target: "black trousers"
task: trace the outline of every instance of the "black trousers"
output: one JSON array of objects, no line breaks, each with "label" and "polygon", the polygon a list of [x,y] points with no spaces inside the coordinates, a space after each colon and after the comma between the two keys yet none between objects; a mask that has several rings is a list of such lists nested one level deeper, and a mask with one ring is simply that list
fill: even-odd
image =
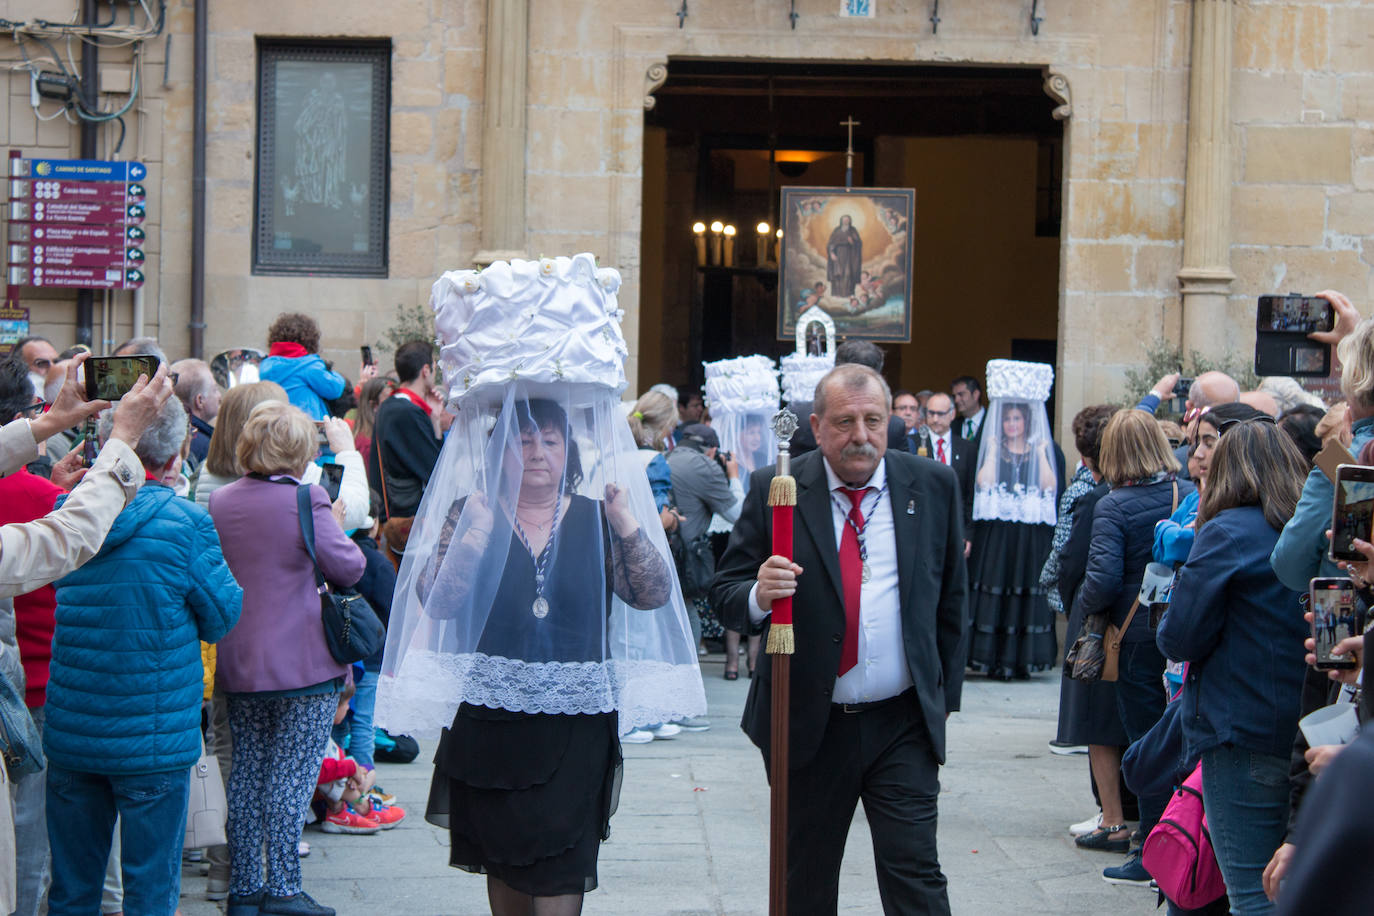
[{"label": "black trousers", "polygon": [[814,760],[790,773],[788,836],[788,916],[832,916],[837,912],[839,875],[845,845],[857,802],[861,799],[871,831],[880,896],[884,914],[935,914],[949,916],[945,877],[939,867],[936,839],[939,768],[926,735],[914,695],[910,691],[890,703],[851,714],[833,706],[822,742]]}]

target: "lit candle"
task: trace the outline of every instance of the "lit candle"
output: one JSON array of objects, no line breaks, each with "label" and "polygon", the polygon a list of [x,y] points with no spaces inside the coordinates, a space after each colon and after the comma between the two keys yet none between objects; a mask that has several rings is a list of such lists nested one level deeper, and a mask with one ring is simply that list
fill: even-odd
[{"label": "lit candle", "polygon": [[736,231],[736,227],[732,225],[727,225],[723,227],[724,241],[724,266],[734,267],[734,250]]},{"label": "lit candle", "polygon": [[782,228],[778,228],[775,233],[776,239],[774,246],[774,261],[780,261],[781,245],[782,244],[783,232]]},{"label": "lit candle", "polygon": [[722,264],[722,233],[725,225],[717,219],[710,224],[711,240],[711,259],[712,263],[718,266]]},{"label": "lit candle", "polygon": [[697,265],[703,267],[706,263],[707,250],[705,234],[706,230],[706,225],[702,222],[698,221],[693,224],[692,229],[694,236],[694,241]]},{"label": "lit candle", "polygon": [[767,263],[771,226],[766,222],[760,222],[757,226],[757,235],[756,242],[757,250],[756,257],[758,266],[762,266]]}]

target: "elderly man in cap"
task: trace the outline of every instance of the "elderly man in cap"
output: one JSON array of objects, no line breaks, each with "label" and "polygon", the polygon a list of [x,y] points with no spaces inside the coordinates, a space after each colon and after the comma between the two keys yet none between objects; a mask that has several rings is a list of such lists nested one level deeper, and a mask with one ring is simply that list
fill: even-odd
[{"label": "elderly man in cap", "polygon": [[[678,445],[667,455],[677,507],[683,518],[680,529],[684,543],[690,547],[698,539],[706,536],[713,513],[732,523],[739,517],[744,494],[737,463],[731,455],[719,453],[719,438],[710,426],[697,423],[680,427]],[[701,640],[700,619],[689,601],[697,595],[687,595],[694,636],[699,646]]]}]

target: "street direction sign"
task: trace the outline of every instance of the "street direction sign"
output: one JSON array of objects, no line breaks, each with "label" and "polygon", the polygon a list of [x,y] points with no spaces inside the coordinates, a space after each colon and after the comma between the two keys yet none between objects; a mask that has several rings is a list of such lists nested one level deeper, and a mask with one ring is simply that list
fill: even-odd
[{"label": "street direction sign", "polygon": [[12,201],[9,206],[9,217],[11,221],[24,221],[78,224],[139,224],[146,218],[146,208],[140,203],[119,204],[79,201]]},{"label": "street direction sign", "polygon": [[16,265],[49,266],[111,267],[140,266],[145,260],[144,250],[135,247],[86,245],[60,245],[44,244],[28,245],[16,244],[9,247],[9,263]]},{"label": "street direction sign", "polygon": [[8,282],[13,285],[97,289],[133,289],[143,286],[144,276],[139,268],[114,268],[71,266],[60,266],[52,267],[45,265],[36,267],[11,266],[8,270]]},{"label": "street direction sign", "polygon": [[13,223],[10,227],[9,239],[12,243],[41,242],[60,244],[118,245],[123,244],[141,248],[147,234],[141,227],[134,225],[125,226],[117,224],[103,225]]},{"label": "street direction sign", "polygon": [[25,180],[19,179],[10,181],[10,200],[109,202],[121,203],[143,201],[146,197],[146,188],[141,183],[130,183],[99,181],[86,182],[73,180]]},{"label": "street direction sign", "polygon": [[63,179],[86,181],[142,182],[147,176],[147,168],[143,163],[134,161],[39,159],[24,159],[16,158],[10,160],[10,178]]}]

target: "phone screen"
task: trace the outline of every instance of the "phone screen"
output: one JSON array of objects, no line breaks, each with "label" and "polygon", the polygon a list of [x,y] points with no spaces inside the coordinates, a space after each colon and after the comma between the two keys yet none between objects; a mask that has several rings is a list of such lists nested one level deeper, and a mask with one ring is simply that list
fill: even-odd
[{"label": "phone screen", "polygon": [[1328,300],[1321,297],[1291,294],[1287,295],[1268,295],[1259,297],[1257,316],[1257,331],[1288,332],[1305,334],[1332,330],[1334,326],[1334,308]]},{"label": "phone screen", "polygon": [[156,371],[160,363],[157,357],[147,355],[122,357],[90,357],[84,364],[86,386],[88,400],[118,400],[128,393],[141,374],[151,377]]},{"label": "phone screen", "polygon": [[373,364],[373,360],[371,348],[369,345],[364,345],[360,347],[361,355],[361,364],[364,366],[368,366]]},{"label": "phone screen", "polygon": [[344,473],[344,465],[330,463],[322,465],[321,486],[327,491],[331,504],[339,499],[340,489]]},{"label": "phone screen", "polygon": [[1310,583],[1310,605],[1313,616],[1312,629],[1315,648],[1316,669],[1342,669],[1355,667],[1356,661],[1348,656],[1332,656],[1332,650],[1342,640],[1362,633],[1360,616],[1356,609],[1354,587],[1348,578],[1315,578]]},{"label": "phone screen", "polygon": [[1365,561],[1365,557],[1353,548],[1351,541],[1356,538],[1367,541],[1371,541],[1371,525],[1374,520],[1374,468],[1360,465],[1342,465],[1337,469],[1331,538],[1330,555],[1333,560]]}]

